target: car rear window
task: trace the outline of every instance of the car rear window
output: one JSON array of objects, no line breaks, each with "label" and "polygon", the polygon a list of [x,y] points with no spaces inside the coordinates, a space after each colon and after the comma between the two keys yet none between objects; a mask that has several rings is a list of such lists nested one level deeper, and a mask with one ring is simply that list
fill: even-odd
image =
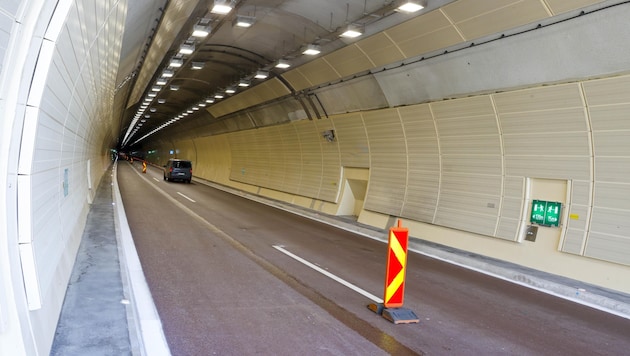
[{"label": "car rear window", "polygon": [[191,168],[191,166],[192,166],[190,161],[174,161],[173,163],[173,167],[176,168]]}]

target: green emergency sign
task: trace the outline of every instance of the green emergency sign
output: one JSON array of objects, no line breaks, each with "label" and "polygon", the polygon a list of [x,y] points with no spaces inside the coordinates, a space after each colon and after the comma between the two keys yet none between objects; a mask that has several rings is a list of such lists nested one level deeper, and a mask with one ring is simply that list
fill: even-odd
[{"label": "green emergency sign", "polygon": [[559,225],[562,203],[558,202],[551,202],[539,200],[533,200],[530,221],[532,223],[545,226],[551,226],[558,227]]}]

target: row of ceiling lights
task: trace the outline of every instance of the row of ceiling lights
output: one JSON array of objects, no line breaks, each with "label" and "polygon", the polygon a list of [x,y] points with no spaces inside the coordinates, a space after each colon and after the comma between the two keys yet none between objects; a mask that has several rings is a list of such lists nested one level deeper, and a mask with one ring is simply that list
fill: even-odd
[{"label": "row of ceiling lights", "polygon": [[[195,52],[195,41],[188,38],[180,47],[177,55],[170,60],[168,67],[157,80],[139,108],[130,127],[135,127],[131,135],[136,133],[151,116],[145,113],[150,106],[157,94],[174,74],[174,70],[181,67],[184,62],[183,57]],[[138,142],[158,131],[180,120],[206,106],[224,98],[226,94],[230,95],[236,93],[237,89],[249,87],[251,83],[250,79],[245,78],[240,80],[237,84],[227,87],[224,92],[218,92],[202,101],[156,128],[134,142]],[[399,0],[397,9],[404,12],[417,12],[425,7],[425,1],[411,0]],[[211,13],[219,15],[226,15],[233,10],[233,0],[215,0]],[[210,34],[211,30],[209,23],[210,19],[202,19],[193,29],[191,38],[204,38]],[[355,38],[363,34],[362,26],[350,23],[340,37]],[[255,17],[237,15],[234,21],[234,26],[246,28],[251,27],[255,21]],[[313,56],[321,53],[321,47],[316,44],[307,44],[301,54]],[[279,59],[274,66],[279,69],[288,69],[291,65],[287,59]],[[259,70],[250,78],[262,80],[268,77],[269,71]],[[192,62],[191,68],[195,70],[202,69],[204,62]],[[178,86],[170,84],[170,90],[179,90]],[[158,99],[158,103],[163,104],[165,99]],[[155,112],[156,108],[149,108],[150,112]]]},{"label": "row of ceiling lights", "polygon": [[[184,56],[191,55],[195,50],[195,45],[194,38],[205,38],[211,33],[210,19],[202,19],[198,24],[194,26],[190,38],[180,45],[178,52],[169,62],[168,67],[156,81],[138,109],[130,127],[134,128],[125,140],[123,144],[140,129],[150,116],[146,111],[148,108],[150,112],[156,112],[157,108],[149,108],[157,95],[168,82],[169,79],[174,76],[176,70],[184,65]],[[195,112],[209,104],[214,103],[215,99],[220,99],[224,97],[223,93],[216,93],[213,97],[209,97],[161,125],[134,142],[134,144],[162,129]],[[232,11],[233,7],[233,1],[229,0],[215,0],[212,8],[211,13],[218,15],[226,15]],[[245,28],[251,27],[255,21],[255,17],[237,15],[234,22],[234,26]],[[191,62],[191,69],[195,70],[199,70],[203,68],[206,63],[200,62]],[[268,77],[268,72],[260,70],[252,78],[259,79],[264,79]],[[246,87],[250,85],[250,80],[243,79],[238,84],[239,87]],[[235,87],[228,87],[224,92],[228,94],[232,94],[236,92]],[[174,91],[179,90],[179,86],[170,84],[169,88]],[[159,104],[165,103],[165,99],[158,99]]]}]

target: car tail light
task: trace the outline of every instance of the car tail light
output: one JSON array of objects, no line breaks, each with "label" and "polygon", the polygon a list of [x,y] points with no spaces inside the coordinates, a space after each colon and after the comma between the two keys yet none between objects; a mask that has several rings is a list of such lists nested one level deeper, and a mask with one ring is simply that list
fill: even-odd
[{"label": "car tail light", "polygon": [[173,171],[173,167],[170,167],[169,172],[172,173]]}]

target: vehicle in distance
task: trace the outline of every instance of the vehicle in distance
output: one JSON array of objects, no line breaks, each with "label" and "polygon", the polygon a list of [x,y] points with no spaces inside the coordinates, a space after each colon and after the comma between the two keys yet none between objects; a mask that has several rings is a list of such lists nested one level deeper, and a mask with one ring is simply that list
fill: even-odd
[{"label": "vehicle in distance", "polygon": [[169,181],[180,180],[184,182],[190,183],[192,178],[192,162],[187,160],[174,159],[170,159],[164,167],[164,171],[163,180]]}]

